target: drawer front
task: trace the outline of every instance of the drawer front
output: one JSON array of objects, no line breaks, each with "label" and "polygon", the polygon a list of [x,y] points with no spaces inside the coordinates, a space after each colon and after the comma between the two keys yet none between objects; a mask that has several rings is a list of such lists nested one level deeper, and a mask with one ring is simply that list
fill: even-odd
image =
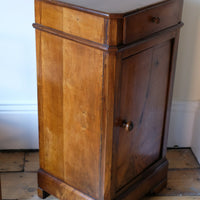
[{"label": "drawer front", "polygon": [[156,7],[150,8],[135,14],[130,15],[125,17],[124,22],[124,44],[130,43],[154,33],[166,28],[174,25],[180,22],[181,12],[180,13],[182,2],[181,0],[172,0],[168,2],[161,5],[157,5]]}]

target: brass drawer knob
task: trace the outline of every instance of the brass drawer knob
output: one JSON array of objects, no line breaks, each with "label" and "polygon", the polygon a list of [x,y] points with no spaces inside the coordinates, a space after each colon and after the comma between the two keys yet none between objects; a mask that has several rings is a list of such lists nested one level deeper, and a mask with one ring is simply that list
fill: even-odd
[{"label": "brass drawer knob", "polygon": [[128,122],[125,120],[123,120],[120,127],[124,128],[125,130],[130,132],[134,127],[134,125],[132,121],[128,121]]},{"label": "brass drawer knob", "polygon": [[160,19],[159,17],[152,17],[152,22],[158,24],[159,24],[161,20]]}]

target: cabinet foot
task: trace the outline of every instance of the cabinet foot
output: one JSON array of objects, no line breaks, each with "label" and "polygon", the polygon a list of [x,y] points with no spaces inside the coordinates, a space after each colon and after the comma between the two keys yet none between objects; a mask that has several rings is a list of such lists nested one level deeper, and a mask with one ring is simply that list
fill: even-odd
[{"label": "cabinet foot", "polygon": [[150,191],[150,195],[154,195],[160,193],[158,192],[162,191],[162,189],[164,189],[167,185],[167,178],[163,180]]},{"label": "cabinet foot", "polygon": [[38,188],[38,196],[42,199],[44,199],[48,197],[50,195],[42,189],[40,188]]}]

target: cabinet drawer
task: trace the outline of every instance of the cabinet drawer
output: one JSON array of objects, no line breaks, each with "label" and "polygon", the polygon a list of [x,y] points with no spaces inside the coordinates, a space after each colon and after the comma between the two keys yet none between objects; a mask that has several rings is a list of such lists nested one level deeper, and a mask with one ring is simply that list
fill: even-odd
[{"label": "cabinet drawer", "polygon": [[157,32],[168,27],[172,26],[176,24],[180,21],[181,15],[180,9],[182,4],[182,0],[172,0],[159,5],[155,6],[134,14],[129,15],[124,18],[124,44],[130,43],[149,35],[150,34]]}]

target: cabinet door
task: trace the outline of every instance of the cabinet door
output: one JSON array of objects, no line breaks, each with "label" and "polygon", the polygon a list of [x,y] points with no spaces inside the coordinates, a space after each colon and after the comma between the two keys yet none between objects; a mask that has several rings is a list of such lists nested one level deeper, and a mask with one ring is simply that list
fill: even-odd
[{"label": "cabinet door", "polygon": [[161,157],[163,133],[164,131],[165,115],[167,99],[168,83],[170,71],[171,43],[172,42],[168,41],[132,56],[127,58],[122,61],[120,90],[119,113],[118,118],[121,124],[123,120],[130,121],[134,124],[132,131],[125,130],[125,127],[119,127],[117,133],[116,152],[115,156],[116,188],[118,190],[132,180]]}]

